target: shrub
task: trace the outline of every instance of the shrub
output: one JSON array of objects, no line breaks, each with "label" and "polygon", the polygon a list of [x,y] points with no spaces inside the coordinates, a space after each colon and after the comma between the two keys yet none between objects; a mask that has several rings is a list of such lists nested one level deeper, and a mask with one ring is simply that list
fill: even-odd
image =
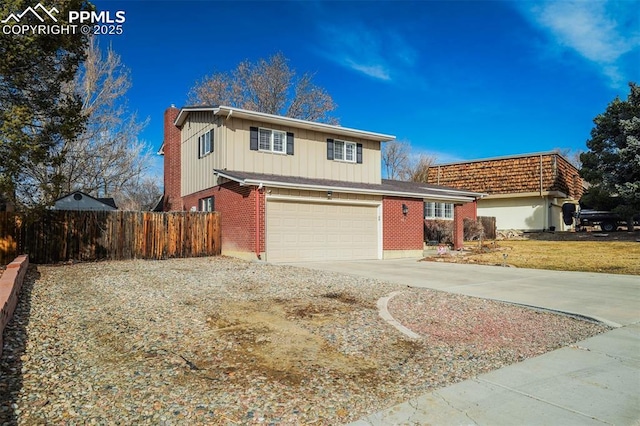
[{"label": "shrub", "polygon": [[426,220],[424,223],[424,236],[425,242],[432,241],[436,241],[439,243],[453,243],[453,221],[435,220]]},{"label": "shrub", "polygon": [[479,240],[483,239],[484,235],[484,228],[481,222],[477,220],[473,220],[469,218],[465,218],[463,222],[464,232],[464,240],[467,241]]}]

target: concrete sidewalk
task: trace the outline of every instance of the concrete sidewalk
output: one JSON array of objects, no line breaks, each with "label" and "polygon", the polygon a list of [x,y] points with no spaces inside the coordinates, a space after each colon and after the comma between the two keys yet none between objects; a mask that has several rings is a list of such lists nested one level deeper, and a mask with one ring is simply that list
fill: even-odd
[{"label": "concrete sidewalk", "polygon": [[430,393],[366,417],[352,425],[586,425],[591,424],[640,425],[640,277],[605,274],[536,270],[404,260],[307,263],[298,263],[293,265],[379,279],[417,287],[422,287],[563,311],[594,318],[618,328],[575,344]]}]

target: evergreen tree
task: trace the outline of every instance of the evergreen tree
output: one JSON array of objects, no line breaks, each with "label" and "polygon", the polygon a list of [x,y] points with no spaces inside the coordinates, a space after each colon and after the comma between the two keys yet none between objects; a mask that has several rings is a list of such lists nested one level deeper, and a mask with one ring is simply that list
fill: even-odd
[{"label": "evergreen tree", "polygon": [[[53,149],[67,139],[73,139],[83,128],[84,120],[80,97],[67,89],[84,57],[87,39],[77,27],[77,34],[56,34],[43,31],[15,33],[11,31],[0,31],[0,135],[0,193],[18,203],[37,204],[51,202],[51,188],[59,187],[60,176],[53,176],[50,188],[42,188],[29,177],[29,170],[44,165],[55,165],[63,160]],[[44,24],[63,26],[67,25],[69,11],[89,10],[93,7],[90,3],[80,0],[59,0],[47,2],[49,9],[56,8],[55,17],[57,21],[49,20]],[[34,8],[38,3],[34,0],[5,0],[0,5],[0,16],[4,20],[12,14],[20,14],[28,8]],[[34,13],[26,13],[17,21],[10,19],[3,26],[43,24]]]},{"label": "evergreen tree", "polygon": [[617,97],[609,104],[605,112],[597,116],[594,120],[595,126],[591,132],[591,138],[587,142],[588,152],[581,154],[580,159],[582,163],[581,176],[592,185],[586,198],[588,203],[595,208],[603,209],[615,205],[614,211],[627,219],[629,230],[633,230],[633,215],[640,212],[640,87],[631,81],[629,95],[626,101],[621,100]]}]

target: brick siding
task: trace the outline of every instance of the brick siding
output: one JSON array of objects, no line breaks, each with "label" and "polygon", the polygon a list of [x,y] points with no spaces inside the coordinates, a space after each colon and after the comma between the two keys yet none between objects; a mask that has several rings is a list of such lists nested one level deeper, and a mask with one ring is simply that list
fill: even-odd
[{"label": "brick siding", "polygon": [[180,211],[185,209],[181,198],[181,136],[180,129],[174,125],[175,120],[179,113],[179,109],[173,106],[165,110],[164,117],[164,195],[165,195],[163,211]]},{"label": "brick siding", "polygon": [[[423,247],[424,231],[423,226],[424,205],[422,200],[398,197],[383,197],[383,250],[421,250]],[[406,216],[402,214],[402,204],[406,204],[409,210]]]},{"label": "brick siding", "polygon": [[473,220],[477,220],[477,203],[478,202],[474,201],[459,206],[458,213],[462,218],[463,219],[468,218]]},{"label": "brick siding", "polygon": [[453,237],[453,241],[454,249],[458,250],[464,246],[464,219],[461,213],[462,205],[454,205],[454,220]]},{"label": "brick siding", "polygon": [[198,199],[214,195],[214,202],[215,210],[221,214],[222,243],[223,254],[230,251],[247,252],[256,253],[256,195],[259,199],[259,221],[258,225],[259,233],[259,252],[264,252],[265,248],[265,198],[263,189],[259,191],[254,187],[241,186],[235,182],[227,182],[227,183],[184,197],[186,206],[197,205]]}]

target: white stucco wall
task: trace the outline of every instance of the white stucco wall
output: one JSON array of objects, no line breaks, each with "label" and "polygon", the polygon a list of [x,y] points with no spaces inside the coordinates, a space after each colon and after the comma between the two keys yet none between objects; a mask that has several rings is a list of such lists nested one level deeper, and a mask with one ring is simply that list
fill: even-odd
[{"label": "white stucco wall", "polygon": [[535,197],[510,198],[493,198],[482,199],[478,201],[478,216],[489,216],[496,217],[496,226],[498,230],[514,229],[530,231],[548,229],[549,225],[548,199],[536,195]]}]

